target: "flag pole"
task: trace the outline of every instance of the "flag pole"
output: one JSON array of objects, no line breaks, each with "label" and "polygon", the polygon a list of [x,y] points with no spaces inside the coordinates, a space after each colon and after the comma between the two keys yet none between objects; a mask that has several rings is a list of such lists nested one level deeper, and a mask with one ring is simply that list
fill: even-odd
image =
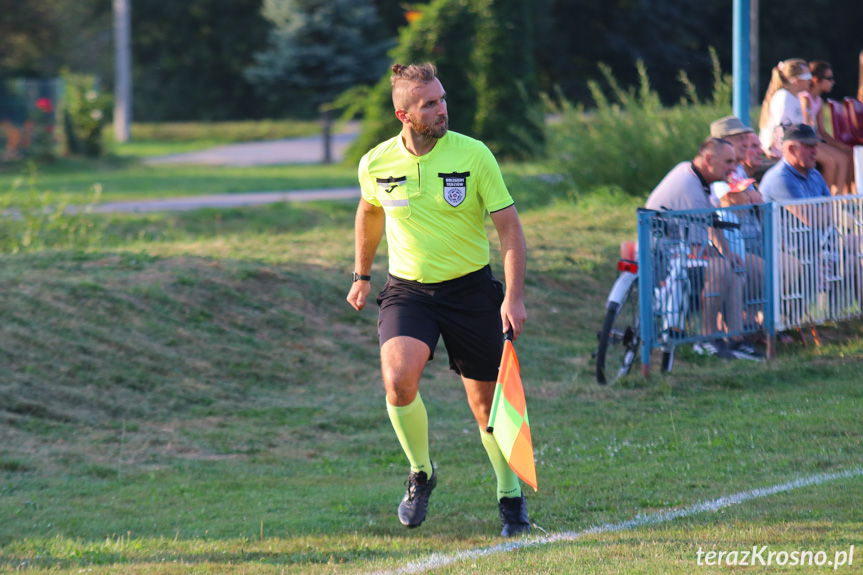
[{"label": "flag pole", "polygon": [[[494,424],[498,407],[502,393],[502,385],[500,381],[497,381],[495,387],[495,391],[491,408],[490,416],[486,430],[487,433],[492,434],[494,430]],[[511,344],[514,333],[511,327],[504,335],[504,347],[507,341]]]}]

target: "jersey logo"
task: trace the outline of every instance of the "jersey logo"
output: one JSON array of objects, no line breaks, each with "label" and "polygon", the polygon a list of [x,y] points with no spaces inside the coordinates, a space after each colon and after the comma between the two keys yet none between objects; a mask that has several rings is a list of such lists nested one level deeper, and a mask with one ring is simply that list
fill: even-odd
[{"label": "jersey logo", "polygon": [[375,178],[380,191],[390,193],[399,186],[406,184],[406,176],[396,177],[392,177],[385,178]]},{"label": "jersey logo", "polygon": [[445,201],[454,208],[462,203],[466,197],[466,179],[470,176],[470,172],[464,172],[462,173],[455,172],[451,173],[438,173],[443,182],[443,196]]}]

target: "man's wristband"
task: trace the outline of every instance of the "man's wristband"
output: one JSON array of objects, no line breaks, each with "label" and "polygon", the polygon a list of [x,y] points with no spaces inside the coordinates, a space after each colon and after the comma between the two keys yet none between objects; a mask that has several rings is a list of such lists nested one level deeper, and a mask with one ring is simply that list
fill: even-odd
[{"label": "man's wristband", "polygon": [[362,275],[358,274],[355,272],[353,272],[351,278],[352,276],[352,282],[363,281],[370,281],[372,276],[368,275]]}]

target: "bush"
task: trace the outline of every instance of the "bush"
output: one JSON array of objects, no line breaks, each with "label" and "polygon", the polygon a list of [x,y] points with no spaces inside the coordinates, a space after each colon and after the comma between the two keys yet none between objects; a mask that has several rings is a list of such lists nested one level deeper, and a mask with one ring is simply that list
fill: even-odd
[{"label": "bush", "polygon": [[113,104],[113,98],[109,95],[100,93],[97,88],[97,83],[94,77],[86,75],[67,73],[63,75],[66,86],[66,90],[64,117],[64,129],[69,153],[92,157],[99,157],[103,151],[102,130],[111,120],[111,115]]},{"label": "bush", "polygon": [[88,248],[100,239],[103,224],[93,213],[93,208],[99,199],[101,189],[98,184],[93,187],[87,204],[83,206],[69,206],[69,195],[53,197],[51,193],[37,189],[35,165],[31,164],[28,179],[17,178],[5,193],[0,193],[0,214],[3,220],[0,230],[0,253],[18,253],[41,248]]},{"label": "bush", "polygon": [[[444,79],[444,88],[449,90],[447,95],[450,129],[470,135],[476,106],[476,95],[466,62],[472,50],[477,28],[477,19],[475,3],[468,0],[436,0],[422,8],[422,16],[412,24],[402,28],[397,46],[390,51],[390,57],[393,62],[408,64],[432,60],[437,67],[439,77]],[[389,68],[368,93],[364,103],[362,128],[358,138],[350,146],[346,156],[347,162],[356,163],[369,149],[399,133],[400,126],[394,115],[391,93]]]},{"label": "bush", "polygon": [[628,194],[646,196],[677,162],[693,159],[700,144],[709,134],[709,122],[731,113],[731,77],[722,75],[715,52],[711,51],[714,70],[714,88],[711,102],[700,103],[693,86],[683,72],[678,75],[686,93],[678,106],[663,109],[657,94],[650,87],[646,69],[642,62],[638,62],[639,86],[625,91],[618,85],[609,68],[599,66],[614,98],[608,99],[597,82],[589,82],[589,87],[598,108],[587,113],[582,106],[574,106],[562,99],[562,104],[553,107],[559,118],[548,126],[548,150],[550,164],[556,172],[565,175],[578,191],[600,186],[618,186]]},{"label": "bush", "polygon": [[[539,99],[534,89],[533,29],[530,3],[519,0],[434,0],[421,8],[422,16],[401,31],[398,44],[389,54],[392,61],[405,64],[429,61],[434,63],[447,94],[450,129],[481,140],[499,157],[524,158],[534,152],[536,143],[542,141],[541,116]],[[364,103],[364,118],[359,138],[352,144],[346,156],[349,162],[356,162],[373,146],[398,134],[400,127],[394,116],[391,95],[390,73],[388,70],[368,93]]]}]

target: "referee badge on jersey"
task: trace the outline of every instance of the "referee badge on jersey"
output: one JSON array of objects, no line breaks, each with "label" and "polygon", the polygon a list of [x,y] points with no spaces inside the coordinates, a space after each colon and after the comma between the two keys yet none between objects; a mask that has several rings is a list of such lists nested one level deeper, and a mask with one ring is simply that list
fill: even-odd
[{"label": "referee badge on jersey", "polygon": [[466,196],[466,179],[470,176],[470,172],[460,173],[455,172],[451,173],[438,173],[443,183],[443,196],[445,201],[454,208],[462,203]]},{"label": "referee badge on jersey", "polygon": [[380,191],[390,193],[398,187],[406,183],[406,176],[396,177],[392,177],[385,178],[376,178],[376,182],[378,186]]}]

